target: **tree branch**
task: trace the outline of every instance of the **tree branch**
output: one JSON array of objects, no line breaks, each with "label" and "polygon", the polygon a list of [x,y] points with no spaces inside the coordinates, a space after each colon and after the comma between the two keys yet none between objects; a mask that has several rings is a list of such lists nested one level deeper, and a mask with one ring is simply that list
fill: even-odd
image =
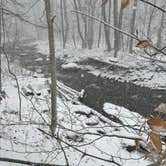
[{"label": "tree branch", "polygon": [[[123,34],[136,40],[141,42],[141,41],[137,36],[124,31],[116,27],[115,27],[108,23],[92,15],[87,14],[82,12],[83,11],[71,10],[71,12],[83,15],[90,18],[102,23],[105,25],[106,25],[110,28]],[[149,44],[149,46],[155,49],[158,53],[162,53],[162,54],[166,55],[166,53],[162,50],[164,49],[160,49],[155,46],[151,44]]]},{"label": "tree branch", "polygon": [[[39,163],[28,161],[21,160],[17,159],[6,158],[0,157],[0,161],[4,162],[15,163],[20,164],[24,164],[32,166],[32,165],[35,166],[61,166],[63,165],[61,165],[57,164],[59,165],[55,164],[49,164]],[[64,164],[63,166],[66,166]]]},{"label": "tree branch", "polygon": [[148,1],[144,0],[139,0],[142,2],[152,6],[155,8],[156,8],[161,11],[165,13],[166,13],[166,10]]}]

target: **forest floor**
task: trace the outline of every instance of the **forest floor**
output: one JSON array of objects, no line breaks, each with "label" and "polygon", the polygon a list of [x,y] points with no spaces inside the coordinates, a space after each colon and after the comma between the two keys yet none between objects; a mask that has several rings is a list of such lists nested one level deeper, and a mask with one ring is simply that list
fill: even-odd
[{"label": "forest floor", "polygon": [[[141,139],[146,140],[149,134],[145,132],[140,132],[140,128],[144,123],[144,128],[147,128],[146,119],[137,113],[131,112],[123,107],[116,106],[110,103],[105,103],[103,109],[108,115],[117,117],[118,121],[114,121],[98,113],[94,110],[80,103],[77,99],[79,92],[70,88],[59,82],[60,89],[57,97],[58,105],[58,137],[64,142],[60,142],[44,133],[39,130],[40,129],[49,134],[50,113],[49,108],[49,99],[50,99],[48,79],[41,74],[23,69],[19,66],[19,62],[16,61],[10,65],[11,69],[17,76],[20,85],[22,106],[22,121],[19,120],[18,109],[19,111],[19,103],[16,83],[8,71],[5,58],[3,60],[3,87],[8,96],[2,100],[0,106],[0,122],[1,120],[0,131],[1,135],[0,140],[0,157],[8,157],[38,162],[52,163],[61,165],[65,165],[67,160],[71,166],[98,166],[117,165],[113,162],[119,163],[124,166],[128,166],[132,165],[139,166],[146,165],[151,162],[147,160],[146,161],[144,152],[136,150],[135,143],[135,139]],[[1,162],[0,165],[8,165]],[[8,164],[14,166],[19,164]]]},{"label": "forest floor", "polygon": [[[63,50],[57,43],[56,47],[57,67],[57,77],[68,86],[78,91],[85,90],[85,93],[83,103],[100,112],[103,112],[103,104],[106,102],[110,102],[117,105],[123,106],[128,109],[139,113],[142,115],[147,117],[153,114],[153,110],[162,102],[165,102],[166,98],[165,79],[165,57],[159,55],[155,57],[158,61],[155,61],[149,57],[139,53],[142,50],[139,50],[137,56],[134,54],[130,55],[120,52],[117,59],[113,57],[113,52],[108,53],[101,49],[96,48],[91,50],[85,49],[74,49],[69,46]],[[46,78],[50,76],[49,68],[48,43],[44,41],[40,41],[36,42],[20,42],[15,49],[12,48],[7,51],[11,54],[11,60],[32,72],[36,72]]]},{"label": "forest floor", "polygon": [[[64,141],[59,142],[56,138],[51,138],[49,135],[50,111],[49,104],[50,106],[49,81],[39,68],[37,71],[27,70],[20,67],[20,61],[16,60],[10,65],[11,71],[16,74],[20,85],[22,106],[22,121],[19,120],[19,103],[16,83],[8,71],[7,64],[4,56],[3,63],[3,87],[7,95],[7,97],[1,101],[0,108],[0,134],[0,157],[8,157],[25,160],[38,162],[51,163],[65,165],[67,160],[70,166],[99,166],[116,165],[116,162],[124,166],[128,166],[133,165],[138,166],[147,165],[151,162],[145,159],[145,151],[140,150],[136,150],[135,144],[135,140],[140,138],[146,142],[148,135],[148,127],[146,123],[146,119],[137,113],[132,112],[122,107],[106,102],[103,104],[103,111],[109,115],[108,118],[102,115],[93,109],[86,106],[77,100],[80,94],[79,92],[68,87],[58,81],[58,87],[62,87],[58,91],[57,102],[58,100],[58,129],[57,136]],[[63,61],[66,60],[62,68],[69,68],[74,65],[79,66],[77,65],[83,61],[69,61],[70,58],[63,58]],[[41,45],[45,43],[41,43],[40,47],[45,50],[40,50],[43,55],[47,55],[47,47]],[[38,57],[36,64],[42,64],[41,59],[49,57]],[[24,58],[29,54],[24,52]],[[4,166],[6,163],[1,162],[0,165]],[[14,166],[18,166],[18,164],[8,164]],[[69,54],[63,54],[63,56],[69,56]],[[113,118],[110,117],[117,117],[117,121]],[[59,56],[61,55],[61,51],[59,49]],[[48,134],[48,135],[40,131],[42,130]],[[31,47],[31,53],[34,51]],[[35,63],[31,66],[35,67]],[[140,132],[140,126],[142,130]]]},{"label": "forest floor", "polygon": [[[166,57],[164,56],[158,55],[154,57],[150,57],[143,54],[143,51],[137,49],[137,54],[130,54],[122,52],[119,52],[118,57],[114,59],[113,52],[107,52],[102,49],[98,49],[98,48],[90,50],[86,49],[76,49],[70,48],[70,46],[66,49],[61,49],[57,46],[56,52],[57,62],[58,79],[62,80],[65,84],[81,92],[81,89],[85,89],[85,94],[83,102],[87,105],[93,108],[98,111],[102,111],[103,104],[106,102],[110,102],[117,105],[123,106],[128,109],[139,113],[142,115],[147,117],[153,114],[153,110],[162,102],[166,102]],[[48,55],[47,42],[37,42],[33,43],[35,47],[39,53],[43,54],[49,59]],[[40,58],[36,60],[39,63]]]}]

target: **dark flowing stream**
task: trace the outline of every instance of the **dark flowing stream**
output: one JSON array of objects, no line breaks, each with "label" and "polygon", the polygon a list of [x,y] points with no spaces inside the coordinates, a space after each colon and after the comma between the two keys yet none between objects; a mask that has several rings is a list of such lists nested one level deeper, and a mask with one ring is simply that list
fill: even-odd
[{"label": "dark flowing stream", "polygon": [[[166,101],[166,90],[162,90],[152,89],[145,87],[138,86],[134,84],[125,82],[121,82],[111,79],[106,78],[98,77],[90,73],[86,70],[76,69],[78,68],[63,69],[61,66],[64,62],[58,59],[57,60],[57,72],[58,80],[62,81],[66,85],[76,90],[81,91],[81,89],[85,89],[85,95],[82,102],[86,105],[100,112],[104,111],[103,110],[103,103],[108,102],[122,106],[132,111],[137,112],[146,117],[150,115],[150,114],[154,114],[153,109],[159,104]],[[12,48],[8,48],[8,52],[10,56],[11,61],[16,59],[20,62],[21,66],[29,70],[34,71],[39,71],[40,73],[44,73],[45,77],[50,77],[49,66],[49,62],[46,55],[37,52],[35,46],[30,46],[20,45],[22,46],[17,46],[14,51]],[[88,61],[85,62],[88,64]]]}]

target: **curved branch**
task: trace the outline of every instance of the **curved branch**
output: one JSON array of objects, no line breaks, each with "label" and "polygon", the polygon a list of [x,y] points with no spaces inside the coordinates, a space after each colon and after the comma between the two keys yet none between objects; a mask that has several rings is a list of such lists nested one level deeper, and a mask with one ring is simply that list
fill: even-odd
[{"label": "curved branch", "polygon": [[23,164],[29,165],[32,166],[32,165],[35,166],[63,166],[61,165],[57,164],[59,165],[53,164],[49,164],[39,163],[28,161],[21,160],[17,159],[6,158],[0,157],[0,161],[12,163]]},{"label": "curved branch", "polygon": [[[123,34],[140,42],[142,41],[135,35],[131,34],[116,27],[115,27],[108,23],[92,15],[87,14],[81,11],[73,10],[71,10],[71,12],[83,15],[90,18],[95,20],[101,23],[102,23],[110,28]],[[166,55],[166,53],[162,50],[164,49],[160,49],[155,46],[151,44],[149,46],[153,48],[158,52],[156,53],[161,53],[165,55]]]},{"label": "curved branch", "polygon": [[161,11],[165,13],[166,13],[166,10],[148,1],[144,0],[139,0],[142,2],[152,6],[155,8],[156,8]]}]

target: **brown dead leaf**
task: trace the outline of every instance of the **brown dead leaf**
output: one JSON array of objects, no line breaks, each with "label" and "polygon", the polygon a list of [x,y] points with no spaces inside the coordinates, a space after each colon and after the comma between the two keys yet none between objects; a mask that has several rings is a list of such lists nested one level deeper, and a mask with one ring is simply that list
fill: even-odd
[{"label": "brown dead leaf", "polygon": [[166,103],[161,103],[158,107],[153,110],[155,111],[165,113],[166,113]]},{"label": "brown dead leaf", "polygon": [[127,8],[130,2],[130,0],[122,0],[121,5],[121,9],[123,9]]},{"label": "brown dead leaf", "polygon": [[153,132],[158,133],[162,132],[166,132],[166,121],[163,120],[159,118],[151,118],[147,120],[147,123]]},{"label": "brown dead leaf", "polygon": [[155,133],[151,132],[150,135],[150,140],[152,144],[152,145],[158,154],[161,154],[162,152],[162,145],[159,135]]},{"label": "brown dead leaf", "polygon": [[143,48],[149,46],[151,43],[152,42],[148,39],[144,39],[146,40],[140,40],[136,45],[136,47]]},{"label": "brown dead leaf", "polygon": [[102,0],[101,8],[102,7],[104,7],[108,1],[109,0]]},{"label": "brown dead leaf", "polygon": [[140,148],[140,144],[139,140],[135,140],[135,145],[136,149],[139,149]]}]

